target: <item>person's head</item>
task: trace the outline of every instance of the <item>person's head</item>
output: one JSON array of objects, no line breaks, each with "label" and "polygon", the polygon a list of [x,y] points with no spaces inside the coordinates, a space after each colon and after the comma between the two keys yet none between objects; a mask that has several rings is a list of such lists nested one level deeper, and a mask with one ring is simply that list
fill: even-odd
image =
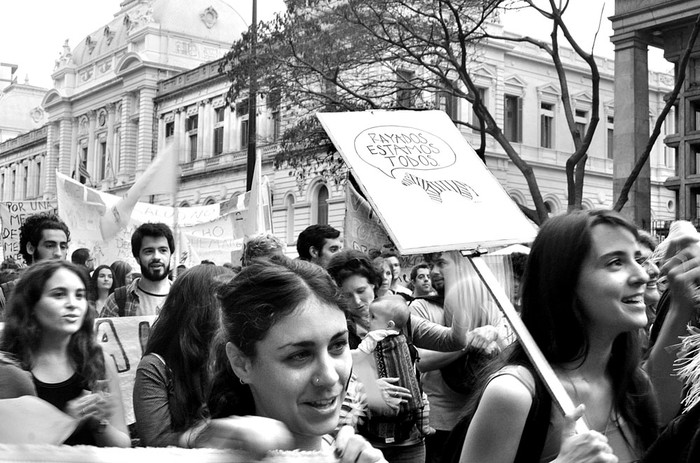
[{"label": "person's head", "polygon": [[412,282],[414,289],[413,296],[428,296],[433,290],[430,275],[430,265],[424,262],[419,264],[418,264],[411,269],[410,280]]},{"label": "person's head", "polygon": [[20,253],[28,265],[30,265],[41,260],[52,259],[66,259],[70,237],[70,232],[67,226],[57,215],[48,213],[42,213],[27,217],[20,228]]},{"label": "person's head", "polygon": [[230,270],[218,265],[200,264],[182,272],[173,283],[156,322],[151,330],[144,354],[155,353],[162,356],[175,378],[173,382],[173,402],[170,407],[174,430],[182,430],[191,426],[197,417],[205,398],[209,346],[219,327],[219,303],[216,291],[234,275]]},{"label": "person's head", "polygon": [[276,256],[268,261],[256,261],[246,267],[219,291],[222,308],[221,329],[215,347],[217,354],[209,406],[213,417],[252,414],[277,419],[287,426],[301,448],[337,427],[340,411],[351,369],[347,327],[337,286],[320,266]]},{"label": "person's head", "polygon": [[273,255],[284,255],[286,245],[278,238],[271,234],[263,234],[252,237],[245,244],[244,242],[241,260],[242,267],[248,265],[256,258],[269,257]]},{"label": "person's head", "polygon": [[560,363],[583,359],[587,355],[590,337],[594,330],[598,336],[604,333],[626,333],[645,326],[646,320],[643,292],[648,277],[637,261],[640,255],[636,228],[624,217],[611,211],[597,210],[576,212],[551,218],[540,229],[529,256],[522,286],[522,319],[550,362]]},{"label": "person's head", "polygon": [[391,268],[392,274],[392,284],[396,283],[401,276],[401,272],[400,259],[398,253],[391,251],[387,251],[382,254],[382,256],[389,264]]},{"label": "person's head", "polygon": [[311,225],[301,232],[297,240],[297,251],[301,260],[309,261],[325,267],[332,256],[343,249],[343,244],[340,238],[340,232],[334,228],[328,225]]},{"label": "person's head", "polygon": [[91,255],[89,248],[80,248],[71,253],[71,262],[77,265],[85,267],[90,272],[94,271],[95,265],[95,259]]},{"label": "person's head", "polygon": [[31,266],[17,282],[9,300],[5,316],[5,326],[0,345],[0,350],[9,352],[16,356],[26,369],[31,369],[32,355],[45,339],[69,338],[68,347],[68,354],[76,364],[76,370],[90,381],[98,379],[103,375],[104,363],[99,359],[97,363],[85,361],[97,357],[96,352],[102,358],[101,352],[96,344],[93,329],[95,315],[88,309],[87,294],[88,283],[85,271],[68,261],[51,259],[39,262]]},{"label": "person's head", "polygon": [[426,262],[430,266],[430,270],[429,274],[432,286],[439,296],[444,296],[445,292],[445,271],[453,269],[455,265],[455,261],[456,257],[453,252],[437,252],[433,253],[423,255]]},{"label": "person's head", "polygon": [[369,305],[370,319],[369,330],[380,330],[389,329],[399,331],[406,327],[409,319],[410,311],[403,297],[395,295],[388,295],[376,299]]},{"label": "person's head", "polygon": [[112,263],[110,267],[112,270],[114,285],[114,289],[127,285],[131,283],[131,276],[133,273],[131,265],[124,261],[118,260]]},{"label": "person's head", "polygon": [[110,294],[116,289],[114,285],[115,281],[113,277],[113,273],[111,267],[107,265],[100,265],[95,269],[90,278],[90,289],[89,293],[91,298],[95,301],[99,296],[99,291],[105,291]]},{"label": "person's head", "polygon": [[375,292],[377,296],[381,296],[385,295],[389,293],[392,281],[392,273],[390,265],[384,258],[380,257],[375,257],[372,261],[375,270],[381,277],[381,282],[379,286],[375,288]]},{"label": "person's head", "polygon": [[374,289],[381,284],[381,275],[377,273],[367,255],[357,250],[348,249],[333,255],[327,267],[328,272],[340,288],[347,307],[349,318],[365,326],[369,323],[369,305],[375,298]]},{"label": "person's head", "polygon": [[166,224],[162,223],[144,223],[133,232],[131,239],[132,253],[136,260],[140,264],[142,278],[152,281],[160,281],[168,277],[170,266],[171,257],[174,250],[174,240],[172,232]]},{"label": "person's head", "polygon": [[659,301],[661,295],[659,291],[658,284],[660,273],[659,268],[652,258],[652,256],[658,244],[657,240],[644,230],[638,230],[641,255],[640,260],[649,277],[644,295],[645,302],[648,306],[655,307]]}]

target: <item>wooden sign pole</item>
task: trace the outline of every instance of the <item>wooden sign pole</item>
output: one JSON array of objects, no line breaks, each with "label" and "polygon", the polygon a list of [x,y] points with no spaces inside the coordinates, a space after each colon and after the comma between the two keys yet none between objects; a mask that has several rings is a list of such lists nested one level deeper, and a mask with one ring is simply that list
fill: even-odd
[{"label": "wooden sign pole", "polygon": [[[518,337],[523,348],[552,397],[554,404],[566,415],[571,413],[576,407],[546,359],[529,332],[498,281],[484,260],[480,257],[478,252],[471,253],[467,252],[467,257]],[[581,417],[576,423],[576,433],[582,433],[589,430]]]}]

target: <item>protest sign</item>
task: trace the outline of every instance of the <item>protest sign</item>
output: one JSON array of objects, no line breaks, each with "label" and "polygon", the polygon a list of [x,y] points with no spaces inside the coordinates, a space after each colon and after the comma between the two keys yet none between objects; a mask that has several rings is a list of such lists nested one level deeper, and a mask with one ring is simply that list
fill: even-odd
[{"label": "protest sign", "polygon": [[[537,230],[505,192],[446,114],[441,111],[374,111],[338,113],[317,113],[319,120],[340,153],[392,239],[402,254],[414,254],[437,251],[476,249],[480,247],[491,247],[533,241]],[[554,402],[566,415],[574,410],[573,404],[487,264],[479,256],[471,256],[470,262],[516,333],[524,349],[552,396]],[[576,426],[579,431],[585,430],[586,424],[579,420]],[[410,211],[405,207],[395,207],[398,201],[410,206]]]},{"label": "protest sign", "polygon": [[[318,113],[319,120],[347,164],[401,254],[412,254],[454,249],[466,249],[481,246],[497,246],[534,240],[536,230],[505,192],[446,114],[440,111],[366,111],[343,113]],[[397,208],[398,203],[411,206]]]},{"label": "protest sign", "polygon": [[26,217],[39,213],[49,212],[53,213],[57,212],[57,201],[5,201],[0,203],[0,220],[2,224],[2,241],[3,259],[10,257],[20,262],[24,262],[19,251],[19,228],[23,224]]},{"label": "protest sign", "polygon": [[135,317],[100,318],[95,321],[95,331],[96,339],[106,356],[112,360],[119,376],[120,390],[124,407],[127,424],[131,424],[135,421],[133,409],[132,398],[136,369],[146,346],[151,327],[155,320],[155,316],[141,316]]}]

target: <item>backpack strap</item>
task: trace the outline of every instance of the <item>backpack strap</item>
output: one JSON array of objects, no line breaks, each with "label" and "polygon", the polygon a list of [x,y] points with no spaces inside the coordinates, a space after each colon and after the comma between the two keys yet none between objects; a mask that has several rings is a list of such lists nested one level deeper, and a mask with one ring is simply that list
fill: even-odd
[{"label": "backpack strap", "polygon": [[126,302],[127,292],[127,286],[123,286],[116,289],[114,293],[115,295],[115,301],[117,305],[118,309],[118,317],[125,317]]}]

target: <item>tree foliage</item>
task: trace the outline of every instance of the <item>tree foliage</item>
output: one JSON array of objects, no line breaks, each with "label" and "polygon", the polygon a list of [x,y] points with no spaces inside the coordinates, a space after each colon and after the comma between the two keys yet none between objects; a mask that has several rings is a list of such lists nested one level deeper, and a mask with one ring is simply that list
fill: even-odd
[{"label": "tree foliage", "polygon": [[[258,24],[256,54],[250,53],[250,31],[235,43],[221,66],[231,81],[228,98],[234,101],[247,92],[250,65],[255,67],[259,88],[264,89],[269,99],[275,94],[289,123],[285,129],[276,164],[291,167],[301,185],[310,174],[321,173],[336,181],[343,178],[344,166],[314,115],[317,111],[350,111],[397,108],[441,108],[449,96],[469,101],[479,121],[478,127],[454,118],[455,125],[481,129],[481,140],[476,152],[484,160],[487,135],[496,140],[516,167],[522,172],[533,200],[534,209],[520,207],[535,223],[541,223],[549,216],[533,169],[508,139],[494,116],[480,97],[472,73],[479,60],[479,44],[485,41],[514,41],[531,43],[549,54],[558,75],[562,104],[575,149],[566,162],[568,209],[580,209],[587,153],[599,121],[599,72],[592,53],[582,49],[572,36],[562,18],[569,2],[564,0],[342,0],[286,0],[287,10],[270,21]],[[550,40],[546,42],[528,37],[498,36],[491,33],[488,22],[504,8],[531,8],[550,20],[551,28]],[[565,67],[560,57],[560,50],[564,43],[574,51],[590,71],[591,117],[584,133],[579,133],[574,116]]]}]

